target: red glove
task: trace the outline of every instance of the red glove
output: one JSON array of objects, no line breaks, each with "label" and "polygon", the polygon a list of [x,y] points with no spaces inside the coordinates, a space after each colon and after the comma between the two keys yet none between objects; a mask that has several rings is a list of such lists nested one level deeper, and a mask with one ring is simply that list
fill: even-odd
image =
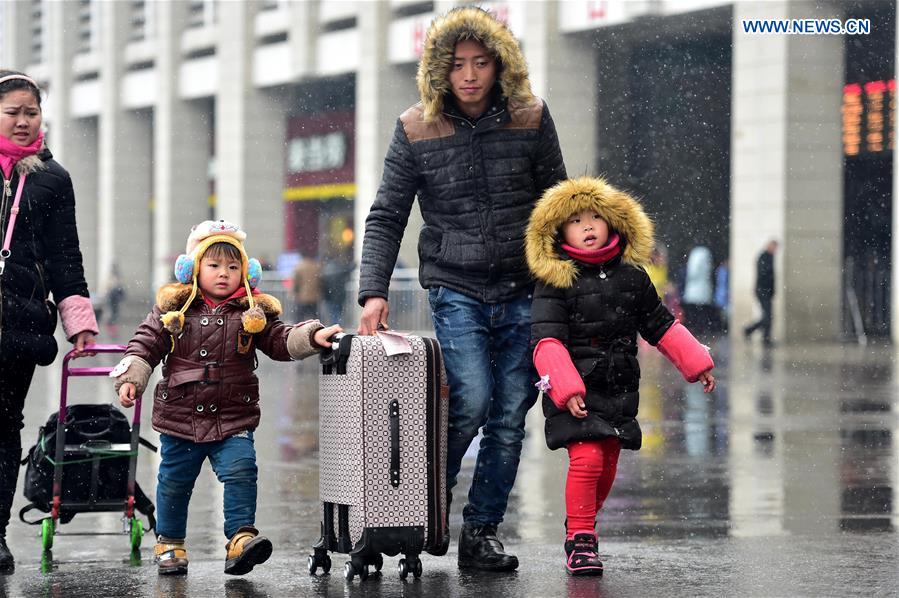
[{"label": "red glove", "polygon": [[676,367],[688,382],[696,382],[701,374],[710,370],[715,366],[708,349],[699,342],[679,321],[675,322],[662,337],[657,345],[658,350]]},{"label": "red glove", "polygon": [[586,393],[585,386],[581,377],[574,365],[568,351],[560,341],[554,338],[545,338],[540,340],[534,350],[533,359],[536,368],[541,377],[548,375],[550,387],[547,393],[555,405],[561,410],[567,410],[567,403],[572,397],[579,396],[583,397]]}]

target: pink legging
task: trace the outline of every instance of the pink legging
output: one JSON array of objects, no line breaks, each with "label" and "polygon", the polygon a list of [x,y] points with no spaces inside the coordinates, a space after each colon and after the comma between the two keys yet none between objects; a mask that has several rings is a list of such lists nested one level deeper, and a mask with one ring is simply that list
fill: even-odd
[{"label": "pink legging", "polygon": [[597,514],[602,507],[615,479],[621,444],[617,438],[607,438],[602,440],[579,441],[568,445],[569,465],[565,494],[567,513],[567,539],[572,539],[576,533],[593,533]]}]

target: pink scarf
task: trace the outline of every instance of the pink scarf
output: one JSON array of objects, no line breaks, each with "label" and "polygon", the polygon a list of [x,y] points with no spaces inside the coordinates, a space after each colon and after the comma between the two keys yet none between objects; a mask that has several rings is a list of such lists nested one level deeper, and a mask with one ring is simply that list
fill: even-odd
[{"label": "pink scarf", "polygon": [[585,250],[577,249],[565,243],[561,245],[562,249],[573,258],[577,260],[588,264],[595,265],[601,264],[609,261],[621,253],[620,242],[620,236],[616,233],[614,233],[603,247],[593,250]]},{"label": "pink scarf", "polygon": [[13,173],[13,167],[22,159],[29,156],[37,154],[42,148],[44,139],[44,135],[41,131],[36,140],[31,144],[27,146],[21,146],[16,144],[9,139],[0,135],[0,166],[6,178],[11,178]]}]

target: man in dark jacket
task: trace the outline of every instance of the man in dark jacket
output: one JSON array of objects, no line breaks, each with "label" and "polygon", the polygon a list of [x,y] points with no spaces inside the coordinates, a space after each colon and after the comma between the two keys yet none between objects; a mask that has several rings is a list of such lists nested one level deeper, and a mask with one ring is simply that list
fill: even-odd
[{"label": "man in dark jacket", "polygon": [[762,316],[758,321],[744,328],[744,335],[748,340],[756,330],[762,329],[764,347],[772,347],[771,334],[772,312],[772,305],[775,289],[774,256],[778,248],[778,241],[771,240],[759,257],[757,263],[756,296],[762,310]]},{"label": "man in dark jacket", "polygon": [[417,78],[421,101],[400,116],[386,157],[382,182],[366,222],[361,264],[359,302],[363,306],[359,334],[373,334],[379,325],[388,326],[388,287],[411,206],[417,195],[424,224],[419,236],[420,282],[428,291],[436,334],[444,353],[451,394],[446,487],[453,489],[466,450],[482,428],[483,433],[460,538],[458,566],[495,570],[516,569],[518,558],[505,552],[495,533],[503,518],[520,459],[526,413],[536,400],[529,351],[529,333],[532,284],[524,258],[524,232],[532,207],[545,189],[567,177],[554,124],[545,103],[531,93],[526,64],[518,43],[507,27],[479,8],[466,7],[453,10],[434,21],[427,35]]}]

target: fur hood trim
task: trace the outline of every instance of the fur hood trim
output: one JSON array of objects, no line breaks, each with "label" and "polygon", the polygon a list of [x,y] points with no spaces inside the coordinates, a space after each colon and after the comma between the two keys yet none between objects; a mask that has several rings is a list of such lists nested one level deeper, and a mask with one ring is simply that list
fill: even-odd
[{"label": "fur hood trim", "polygon": [[452,69],[455,46],[458,41],[472,39],[481,42],[499,62],[498,82],[503,96],[514,103],[530,104],[534,98],[529,80],[527,64],[518,42],[506,25],[499,21],[490,13],[478,7],[459,7],[434,20],[427,33],[417,75],[417,83],[424,112],[423,118],[426,123],[432,121],[441,114],[444,108],[444,97],[452,91],[447,77]]},{"label": "fur hood trim", "polygon": [[622,256],[623,261],[641,267],[648,264],[654,244],[654,226],[638,201],[629,194],[614,187],[601,178],[582,177],[563,181],[546,191],[533,210],[526,232],[525,242],[526,258],[532,274],[540,281],[557,288],[571,288],[578,275],[578,266],[576,262],[561,256],[559,246],[559,228],[573,213],[589,209],[595,210],[622,238],[624,246]]},{"label": "fur hood trim", "polygon": [[39,157],[40,153],[35,155],[28,156],[16,162],[16,169],[20,176],[31,174],[40,170],[44,170],[46,166],[45,162]]},{"label": "fur hood trim", "polygon": [[[156,305],[164,312],[179,310],[190,295],[192,288],[191,284],[172,283],[164,285],[156,292]],[[282,313],[282,307],[278,299],[265,293],[261,293],[253,296],[256,305],[261,307],[267,317],[279,317]],[[247,295],[236,299],[239,305],[246,310],[249,306]],[[202,299],[199,294],[194,301]]]}]

